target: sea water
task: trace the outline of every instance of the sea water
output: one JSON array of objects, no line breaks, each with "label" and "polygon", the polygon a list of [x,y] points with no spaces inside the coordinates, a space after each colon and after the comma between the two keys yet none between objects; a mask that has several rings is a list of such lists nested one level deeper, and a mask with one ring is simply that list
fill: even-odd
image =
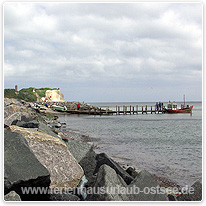
[{"label": "sea water", "polygon": [[[154,174],[165,177],[177,182],[181,186],[189,185],[193,184],[197,179],[201,180],[202,176],[202,102],[190,102],[189,104],[194,106],[192,114],[150,114],[152,113],[144,114],[110,115],[95,116],[91,115],[64,115],[59,117],[60,121],[67,123],[67,129],[77,130],[89,136],[90,137],[90,141],[97,145],[97,152],[104,152],[120,163],[135,167],[135,169],[140,171],[145,169]],[[111,109],[116,110],[116,105],[123,106],[121,105],[134,106],[139,105],[139,109],[141,105],[148,105],[148,110],[152,104],[154,109],[155,103],[129,103],[123,102],[125,103],[91,103],[92,105],[97,106],[108,107]]]}]

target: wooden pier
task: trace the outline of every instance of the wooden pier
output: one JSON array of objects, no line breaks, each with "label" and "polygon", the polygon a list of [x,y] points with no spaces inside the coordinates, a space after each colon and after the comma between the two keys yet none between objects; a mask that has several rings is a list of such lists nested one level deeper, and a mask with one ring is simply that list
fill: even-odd
[{"label": "wooden pier", "polygon": [[110,109],[107,105],[106,110],[105,107],[99,107],[98,109],[94,109],[82,110],[83,109],[77,110],[68,110],[65,112],[72,114],[81,114],[98,115],[128,115],[126,114],[132,115],[137,114],[135,115],[142,114],[154,114],[165,113],[165,109],[163,108],[157,110],[155,105],[153,106],[147,106],[149,105],[141,106],[137,106],[139,105],[134,106],[130,105],[131,106],[125,106],[127,105],[120,106],[116,105],[116,109],[114,110]]},{"label": "wooden pier", "polygon": [[36,103],[39,105],[42,105],[41,107],[45,107],[46,106],[42,106],[46,104],[50,106],[48,107],[52,108],[53,105],[58,105],[63,107],[66,106],[68,110],[64,111],[57,111],[57,113],[72,114],[77,114],[96,115],[128,115],[149,114],[157,114],[161,113],[161,114],[165,113],[165,108],[163,107],[158,107],[158,110],[156,105],[126,105],[120,106],[118,105],[114,106],[116,107],[112,106],[113,109],[109,108],[109,106],[100,106],[98,107],[86,104],[86,106],[81,106],[78,110],[76,106],[74,107],[68,107],[67,102],[46,102],[48,103],[41,102]]}]

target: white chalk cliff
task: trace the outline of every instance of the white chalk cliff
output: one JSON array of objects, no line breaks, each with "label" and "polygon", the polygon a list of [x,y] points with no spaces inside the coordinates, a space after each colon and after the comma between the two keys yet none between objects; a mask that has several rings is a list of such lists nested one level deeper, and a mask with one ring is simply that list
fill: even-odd
[{"label": "white chalk cliff", "polygon": [[48,101],[63,102],[65,101],[63,93],[60,92],[60,89],[56,89],[58,90],[46,90],[45,94],[45,98],[49,99],[48,100]]}]

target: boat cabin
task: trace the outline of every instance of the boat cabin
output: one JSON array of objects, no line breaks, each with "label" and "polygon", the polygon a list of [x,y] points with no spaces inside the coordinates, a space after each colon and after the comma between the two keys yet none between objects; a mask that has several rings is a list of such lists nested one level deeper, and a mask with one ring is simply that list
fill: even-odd
[{"label": "boat cabin", "polygon": [[167,106],[167,109],[176,110],[177,110],[177,105],[178,104],[169,102]]}]

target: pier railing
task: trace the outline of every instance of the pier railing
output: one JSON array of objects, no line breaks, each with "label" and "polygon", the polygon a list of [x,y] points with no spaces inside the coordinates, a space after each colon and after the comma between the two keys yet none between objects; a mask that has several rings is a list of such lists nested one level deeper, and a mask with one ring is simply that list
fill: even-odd
[{"label": "pier railing", "polygon": [[100,106],[101,110],[105,112],[103,113],[110,114],[118,114],[116,115],[125,114],[148,114],[148,113],[152,114],[165,113],[165,108],[163,107],[161,107],[157,109],[156,105],[151,106],[145,105],[140,105],[142,106],[136,105],[126,105],[120,106],[116,105],[116,107],[113,107],[113,105],[111,110],[109,107],[110,106]]},{"label": "pier railing", "polygon": [[156,109],[156,105],[152,106],[144,105],[143,106],[135,105],[136,106],[128,105],[130,106],[126,105],[120,106],[116,105],[115,107],[105,106],[99,106],[99,107],[86,110],[82,109],[82,108],[78,110],[69,110],[66,112],[73,114],[80,114],[99,115],[124,115],[128,114],[132,115],[137,114],[154,114],[165,113],[165,107]]}]

